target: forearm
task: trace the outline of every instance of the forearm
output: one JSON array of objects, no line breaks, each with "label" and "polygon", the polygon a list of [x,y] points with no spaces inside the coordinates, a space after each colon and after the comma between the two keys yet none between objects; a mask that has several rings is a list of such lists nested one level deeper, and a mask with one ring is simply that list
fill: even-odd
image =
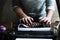
[{"label": "forearm", "polygon": [[16,7],[18,8],[15,8],[15,12],[22,18],[26,16],[27,16],[20,7]]},{"label": "forearm", "polygon": [[51,18],[53,14],[53,13],[55,10],[55,0],[47,0],[46,4],[47,3],[46,7],[47,5],[47,17]]},{"label": "forearm", "polygon": [[20,22],[22,22],[26,24],[32,24],[33,18],[30,17],[25,14],[23,10],[19,7],[17,7],[16,6],[15,11],[20,17]]},{"label": "forearm", "polygon": [[52,18],[53,12],[55,11],[51,10],[48,10],[47,12],[47,16],[48,18]]}]

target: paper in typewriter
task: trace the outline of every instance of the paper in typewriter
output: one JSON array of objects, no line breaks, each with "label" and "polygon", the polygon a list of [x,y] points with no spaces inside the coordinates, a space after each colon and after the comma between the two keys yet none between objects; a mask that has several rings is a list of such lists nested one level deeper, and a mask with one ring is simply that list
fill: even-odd
[{"label": "paper in typewriter", "polygon": [[16,40],[54,40],[52,39],[38,39],[26,38],[16,38]]}]

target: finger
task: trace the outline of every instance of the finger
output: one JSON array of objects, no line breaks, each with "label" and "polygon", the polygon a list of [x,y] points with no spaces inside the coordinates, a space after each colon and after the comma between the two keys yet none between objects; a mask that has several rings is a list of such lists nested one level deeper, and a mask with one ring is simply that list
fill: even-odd
[{"label": "finger", "polygon": [[47,20],[46,24],[48,25],[49,22]]},{"label": "finger", "polygon": [[44,22],[47,22],[49,20],[45,18]]},{"label": "finger", "polygon": [[51,25],[51,22],[47,23],[50,25]]},{"label": "finger", "polygon": [[19,21],[21,24],[22,19],[20,19]]},{"label": "finger", "polygon": [[40,19],[44,18],[42,17],[38,18]]},{"label": "finger", "polygon": [[27,18],[25,18],[25,21],[28,25],[28,21]]},{"label": "finger", "polygon": [[40,17],[39,20],[40,23],[42,21],[40,20],[44,17]]},{"label": "finger", "polygon": [[29,23],[32,24],[32,23],[31,19],[28,19]]},{"label": "finger", "polygon": [[45,19],[45,17],[41,19],[40,22],[44,21]]},{"label": "finger", "polygon": [[47,23],[46,24],[50,25],[51,23],[51,21],[47,21]]},{"label": "finger", "polygon": [[33,21],[35,20],[33,18],[29,18]]},{"label": "finger", "polygon": [[25,23],[25,19],[23,17],[22,19],[23,23]]}]

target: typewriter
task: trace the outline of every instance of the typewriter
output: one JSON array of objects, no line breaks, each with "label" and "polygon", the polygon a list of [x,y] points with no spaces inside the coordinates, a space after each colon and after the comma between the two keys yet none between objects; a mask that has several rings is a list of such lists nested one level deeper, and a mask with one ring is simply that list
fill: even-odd
[{"label": "typewriter", "polygon": [[[53,32],[52,29],[53,28],[49,26],[51,25],[47,25],[44,23],[34,22],[31,24],[30,25],[28,24],[18,23],[18,21],[16,25],[15,23],[13,30],[10,34],[12,35],[15,40],[26,40],[24,39],[28,40],[32,38],[33,39],[41,40],[39,39],[44,40],[44,39],[47,40],[56,40],[55,37],[55,35],[54,35],[57,30],[56,29],[58,28],[54,28]],[[55,32],[55,30],[56,30],[56,31]]]}]

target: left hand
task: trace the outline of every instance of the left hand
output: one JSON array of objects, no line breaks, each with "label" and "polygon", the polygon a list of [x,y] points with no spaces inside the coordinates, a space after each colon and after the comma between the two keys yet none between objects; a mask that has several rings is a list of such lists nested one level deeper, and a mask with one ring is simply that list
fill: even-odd
[{"label": "left hand", "polygon": [[47,24],[51,25],[51,18],[47,17],[39,17],[39,22],[43,22]]}]

